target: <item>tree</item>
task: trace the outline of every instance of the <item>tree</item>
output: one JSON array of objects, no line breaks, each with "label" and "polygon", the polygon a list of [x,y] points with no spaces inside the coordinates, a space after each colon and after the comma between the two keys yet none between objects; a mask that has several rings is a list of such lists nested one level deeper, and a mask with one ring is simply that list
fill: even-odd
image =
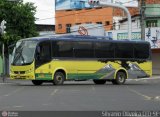
[{"label": "tree", "polygon": [[1,36],[1,41],[6,44],[4,45],[9,45],[18,40],[22,38],[26,38],[31,37],[39,35],[38,34],[36,30],[35,21],[35,17],[34,17],[36,10],[36,8],[33,3],[26,3],[24,4],[22,0],[15,1],[13,2],[5,0],[0,0],[0,21],[4,20],[7,21],[6,28],[6,34]]},{"label": "tree", "polygon": [[[33,3],[23,3],[23,1],[22,0],[12,1],[12,2],[8,0],[0,0],[0,21],[1,23],[3,19],[4,20],[7,22],[5,32],[6,30],[6,33],[2,35],[0,35],[0,43],[3,43],[5,48],[4,55],[5,53],[5,63],[7,63],[9,57],[7,56],[9,55],[8,46],[14,43],[20,39],[23,38],[27,38],[35,36],[39,35],[38,34],[36,30],[35,19],[35,17],[34,16],[36,12],[36,8]],[[4,65],[5,69],[7,69],[7,64]],[[0,51],[0,55],[1,57],[1,53]],[[0,49],[2,47],[1,45]]]}]

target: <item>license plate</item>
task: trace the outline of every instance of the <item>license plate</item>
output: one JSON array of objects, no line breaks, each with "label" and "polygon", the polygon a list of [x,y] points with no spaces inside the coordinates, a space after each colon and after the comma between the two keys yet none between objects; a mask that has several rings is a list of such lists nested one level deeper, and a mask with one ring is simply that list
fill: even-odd
[{"label": "license plate", "polygon": [[20,75],[17,75],[17,78],[20,78]]}]

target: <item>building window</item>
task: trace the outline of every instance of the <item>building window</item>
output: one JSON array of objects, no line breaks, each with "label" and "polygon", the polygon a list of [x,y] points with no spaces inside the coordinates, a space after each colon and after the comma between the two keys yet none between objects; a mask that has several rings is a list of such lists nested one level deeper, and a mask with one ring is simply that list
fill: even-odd
[{"label": "building window", "polygon": [[86,24],[92,24],[92,22],[86,22]]},{"label": "building window", "polygon": [[94,7],[97,9],[102,9],[102,7]]},{"label": "building window", "polygon": [[107,21],[105,23],[106,26],[110,25],[110,23],[111,22]]},{"label": "building window", "polygon": [[62,29],[62,24],[58,24],[58,29]]},{"label": "building window", "polygon": [[102,22],[96,22],[96,24],[102,24]]},{"label": "building window", "polygon": [[83,10],[81,8],[78,8],[74,9],[78,11],[79,10]]},{"label": "building window", "polygon": [[72,9],[66,9],[68,10],[64,10],[67,11],[72,11]]},{"label": "building window", "polygon": [[93,8],[90,7],[86,7],[85,10],[89,10]]},{"label": "building window", "polygon": [[75,25],[80,25],[82,23],[75,23]]},{"label": "building window", "polygon": [[149,27],[157,27],[158,25],[158,24],[157,20],[150,20],[146,21],[146,26]]},{"label": "building window", "polygon": [[[146,45],[140,43],[139,44],[135,44],[134,47],[134,55],[136,59],[145,59],[149,58],[149,50],[148,52],[149,48],[149,45],[144,44]],[[129,49],[129,48],[128,47],[128,49]]]},{"label": "building window", "polygon": [[71,28],[71,24],[66,24],[66,33],[71,33],[70,26]]},{"label": "building window", "polygon": [[116,43],[115,46],[116,50],[115,51],[115,58],[133,58],[134,56],[133,51],[134,53],[133,48],[134,47],[133,44],[125,43]]}]

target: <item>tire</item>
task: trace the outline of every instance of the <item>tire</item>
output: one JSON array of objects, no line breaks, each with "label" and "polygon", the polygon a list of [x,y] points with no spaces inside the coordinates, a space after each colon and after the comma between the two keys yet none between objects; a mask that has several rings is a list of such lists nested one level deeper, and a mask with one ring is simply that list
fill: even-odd
[{"label": "tire", "polygon": [[106,82],[106,80],[94,80],[92,81],[96,84],[105,84]]},{"label": "tire", "polygon": [[37,86],[40,85],[42,85],[43,81],[39,80],[32,80],[32,83]]},{"label": "tire", "polygon": [[125,83],[127,77],[126,76],[125,72],[118,72],[116,76],[116,79],[112,80],[112,84],[119,85],[121,85]]},{"label": "tire", "polygon": [[54,76],[53,83],[55,85],[62,85],[65,79],[65,77],[64,73],[60,72],[56,72]]}]

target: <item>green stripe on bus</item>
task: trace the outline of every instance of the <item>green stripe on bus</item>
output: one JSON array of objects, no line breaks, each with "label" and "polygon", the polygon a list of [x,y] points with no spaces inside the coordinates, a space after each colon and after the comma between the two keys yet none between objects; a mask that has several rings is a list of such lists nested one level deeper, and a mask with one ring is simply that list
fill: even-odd
[{"label": "green stripe on bus", "polygon": [[46,73],[37,73],[35,74],[36,80],[52,80],[52,74]]},{"label": "green stripe on bus", "polygon": [[106,74],[102,74],[90,73],[76,73],[78,74],[75,73],[73,74],[67,74],[69,80],[70,79],[99,79],[105,75]]}]

